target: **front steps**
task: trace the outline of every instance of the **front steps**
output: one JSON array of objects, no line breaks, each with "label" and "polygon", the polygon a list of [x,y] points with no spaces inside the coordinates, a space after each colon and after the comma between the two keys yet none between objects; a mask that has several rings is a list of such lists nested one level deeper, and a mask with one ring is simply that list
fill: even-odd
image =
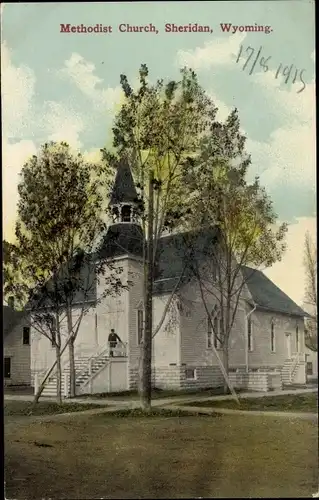
[{"label": "front steps", "polygon": [[[113,360],[127,357],[127,352],[126,343],[120,346],[112,349],[114,357],[110,357],[110,353],[108,348],[101,352],[97,352],[92,357],[91,353],[80,356],[76,354],[75,362],[76,380],[76,395],[87,392],[90,392],[90,381],[95,376]],[[70,395],[69,387],[70,373],[69,363],[67,361],[62,368],[62,378],[61,383],[62,397],[69,397]],[[56,397],[56,391],[57,381],[56,372],[54,371],[47,381],[43,391],[41,395],[48,397]],[[35,393],[41,382],[40,377],[38,377],[35,389]]]},{"label": "front steps", "polygon": [[286,360],[282,369],[281,373],[283,386],[286,387],[299,386],[299,387],[306,384],[306,374],[305,355],[301,353],[294,353],[291,358],[287,359]]},{"label": "front steps", "polygon": [[[44,389],[42,393],[43,396],[49,396],[56,397],[56,388],[57,380],[56,373],[53,373],[49,378]],[[78,375],[87,369],[90,356],[83,356],[76,359],[75,364],[76,374]],[[67,386],[66,388],[66,382],[68,386],[68,383],[70,370],[67,362],[66,367],[62,367],[62,395],[66,397],[69,391]]]},{"label": "front steps", "polygon": [[[75,361],[76,375],[76,392],[77,394],[81,392],[81,388],[86,385],[86,383],[90,378],[90,377],[96,373],[108,363],[109,357],[105,355],[101,357],[91,358],[91,369],[89,369],[89,357],[85,357],[79,358]],[[49,379],[42,393],[43,396],[47,396],[56,397],[56,392],[57,378],[55,373]],[[62,369],[62,394],[65,398],[69,396],[69,387],[70,369],[68,365]]]}]

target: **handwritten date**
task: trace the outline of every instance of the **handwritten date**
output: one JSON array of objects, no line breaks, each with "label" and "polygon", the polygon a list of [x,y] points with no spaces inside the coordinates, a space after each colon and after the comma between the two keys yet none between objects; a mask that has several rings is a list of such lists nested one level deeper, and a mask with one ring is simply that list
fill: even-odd
[{"label": "handwritten date", "polygon": [[[237,56],[236,63],[239,63],[240,59],[247,57],[243,65],[242,70],[249,70],[249,75],[252,75],[257,65],[266,73],[270,68],[269,67],[271,56],[267,57],[263,55],[262,56],[263,50],[262,46],[259,47],[258,51],[252,47],[249,46],[244,49],[243,45],[240,46],[239,52]],[[290,81],[292,84],[301,83],[302,87],[297,90],[297,93],[301,93],[305,89],[306,85],[303,79],[304,69],[300,70],[292,64],[290,66],[286,66],[282,63],[280,63],[277,69],[275,74],[275,78],[283,77],[286,85]]]}]

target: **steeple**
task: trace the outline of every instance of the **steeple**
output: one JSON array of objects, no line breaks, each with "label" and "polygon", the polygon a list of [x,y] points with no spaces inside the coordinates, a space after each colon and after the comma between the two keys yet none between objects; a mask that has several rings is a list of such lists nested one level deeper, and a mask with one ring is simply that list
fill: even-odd
[{"label": "steeple", "polygon": [[97,253],[98,258],[113,258],[114,256],[129,255],[133,255],[141,257],[143,253],[144,239],[142,228],[139,222],[139,214],[140,204],[129,164],[126,159],[122,159],[118,165],[114,184],[110,196],[109,209],[112,216],[112,221],[109,225],[107,231],[102,240],[101,245]]},{"label": "steeple", "polygon": [[136,223],[137,221],[138,195],[135,186],[130,167],[128,163],[127,159],[122,159],[117,167],[117,171],[113,189],[111,193],[109,206],[110,206],[113,222],[114,223]]}]

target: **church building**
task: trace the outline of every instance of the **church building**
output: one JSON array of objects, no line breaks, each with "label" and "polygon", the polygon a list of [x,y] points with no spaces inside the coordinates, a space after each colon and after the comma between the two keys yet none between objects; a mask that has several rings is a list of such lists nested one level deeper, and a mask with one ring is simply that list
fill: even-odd
[{"label": "church building", "polygon": [[[76,381],[77,394],[117,392],[137,389],[138,383],[140,348],[144,325],[143,298],[143,255],[144,235],[139,219],[139,200],[130,168],[125,160],[119,164],[110,200],[112,218],[100,249],[100,257],[109,259],[113,265],[121,268],[124,281],[130,281],[130,286],[117,296],[108,296],[97,302],[102,292],[102,284],[97,283],[94,292],[88,301],[89,311],[83,318],[75,343]],[[153,331],[157,332],[153,340],[153,383],[156,388],[176,390],[201,389],[222,386],[224,381],[218,357],[222,359],[221,345],[211,328],[197,282],[184,272],[185,245],[182,234],[176,233],[161,237],[156,250],[156,263],[153,293]],[[266,391],[292,384],[304,384],[306,380],[304,329],[305,312],[260,271],[242,268],[247,280],[238,308],[231,334],[229,351],[230,379],[235,387],[250,390]],[[31,379],[36,391],[45,374],[55,361],[55,350],[50,341],[31,326]],[[62,356],[62,377],[63,395],[68,396],[69,378],[68,349]],[[216,233],[207,234],[197,233],[196,244],[198,249],[207,244],[214,245]],[[56,395],[56,376],[53,372],[44,390],[43,395]],[[211,296],[209,306],[214,324],[218,330],[219,310]],[[121,340],[112,349],[108,342],[108,337],[113,328]],[[67,337],[66,325],[62,325],[62,345]],[[75,318],[78,311],[75,303],[73,314]]]}]

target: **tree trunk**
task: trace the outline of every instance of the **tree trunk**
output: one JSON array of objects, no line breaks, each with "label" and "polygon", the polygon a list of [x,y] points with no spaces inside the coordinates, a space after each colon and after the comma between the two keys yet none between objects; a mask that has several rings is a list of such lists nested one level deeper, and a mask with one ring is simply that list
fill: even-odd
[{"label": "tree trunk", "polygon": [[67,310],[67,321],[68,335],[70,336],[69,349],[69,356],[70,378],[69,384],[70,392],[70,398],[74,398],[76,394],[76,386],[75,382],[76,376],[75,365],[74,346],[74,342],[75,340],[72,333],[73,326],[72,321],[72,311],[70,307],[68,305]]},{"label": "tree trunk", "polygon": [[74,345],[74,340],[71,340],[69,346],[69,355],[70,375],[70,380],[69,384],[70,390],[70,398],[74,398],[76,394],[75,391],[75,381],[76,375],[75,370],[75,366]]},{"label": "tree trunk", "polygon": [[61,357],[60,348],[57,344],[56,347],[56,364],[57,368],[56,370],[57,384],[56,389],[57,387],[57,400],[58,404],[62,404],[62,376],[61,361]]},{"label": "tree trunk", "polygon": [[48,379],[52,373],[55,367],[56,367],[57,362],[55,359],[55,362],[47,373],[40,386],[38,389],[37,393],[35,394],[33,402],[33,406],[37,404],[40,398],[45,386]]},{"label": "tree trunk", "polygon": [[223,350],[223,363],[227,378],[224,377],[224,381],[223,390],[224,394],[228,394],[229,390],[229,385],[227,379],[229,376],[229,360],[228,345],[224,345]]},{"label": "tree trunk", "polygon": [[153,189],[154,175],[153,171],[150,171],[149,178],[149,197],[148,220],[148,239],[146,277],[146,292],[145,315],[145,324],[142,357],[142,369],[141,400],[142,408],[147,411],[150,411],[151,407],[152,385],[152,330],[153,316],[152,314],[153,302],[153,238],[154,196]]},{"label": "tree trunk", "polygon": [[[47,373],[40,386],[36,394],[35,395],[33,402],[33,405],[36,405],[40,398],[47,381],[50,376],[55,368],[57,364],[57,358]],[[60,352],[60,361],[62,356],[62,355],[66,349],[69,344],[70,340],[70,338],[69,337],[67,341]]]}]

